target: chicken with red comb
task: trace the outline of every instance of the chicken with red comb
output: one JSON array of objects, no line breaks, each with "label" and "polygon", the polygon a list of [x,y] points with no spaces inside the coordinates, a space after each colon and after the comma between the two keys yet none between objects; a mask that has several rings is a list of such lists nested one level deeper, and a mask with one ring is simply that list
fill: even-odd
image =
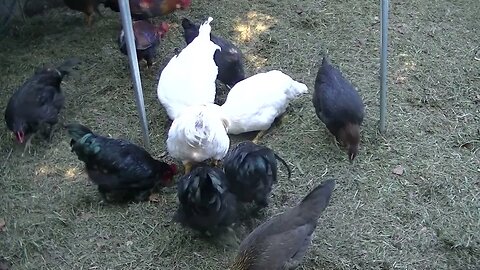
[{"label": "chicken with red comb", "polygon": [[25,150],[30,150],[30,143],[33,135],[39,131],[48,138],[51,138],[54,125],[58,122],[58,116],[64,105],[65,98],[60,86],[65,75],[67,75],[72,67],[79,63],[79,59],[71,58],[55,68],[44,68],[40,69],[12,94],[5,111],[5,119],[8,129],[14,133],[16,140],[20,143],[25,143]]},{"label": "chicken with red comb", "polygon": [[77,155],[78,159],[84,162],[87,173],[92,182],[96,184],[101,195],[106,201],[124,202],[129,201],[144,201],[148,199],[151,194],[153,189],[157,187],[166,187],[174,185],[174,176],[177,172],[177,167],[173,164],[169,164],[155,159],[143,148],[125,140],[120,139],[108,138],[94,133],[88,128],[80,124],[71,124],[66,126],[71,139],[71,150]]},{"label": "chicken with red comb", "polygon": [[[131,15],[135,19],[143,19],[165,15],[169,14],[179,9],[183,10],[188,8],[191,4],[191,0],[129,0],[130,5]],[[119,12],[118,0],[105,0],[105,7],[110,7],[114,11]]]}]

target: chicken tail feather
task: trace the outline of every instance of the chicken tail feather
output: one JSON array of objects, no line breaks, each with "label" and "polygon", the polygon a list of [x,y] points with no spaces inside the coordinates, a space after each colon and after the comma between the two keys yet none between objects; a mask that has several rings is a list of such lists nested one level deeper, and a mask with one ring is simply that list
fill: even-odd
[{"label": "chicken tail feather", "polygon": [[275,153],[274,154],[276,159],[280,161],[286,168],[288,173],[288,178],[290,181],[291,175],[291,169],[289,165],[287,164],[285,160]]},{"label": "chicken tail feather", "polygon": [[82,137],[83,137],[88,134],[93,133],[90,129],[80,124],[76,123],[72,124],[66,125],[66,128],[70,136],[73,140],[78,141],[82,139]]},{"label": "chicken tail feather", "polygon": [[214,18],[210,17],[200,26],[199,31],[199,37],[202,37],[208,40],[210,40],[210,36],[211,30],[210,22],[214,20],[212,19]]},{"label": "chicken tail feather", "polygon": [[308,213],[309,217],[313,220],[317,220],[321,214],[329,204],[330,198],[335,186],[335,180],[331,179],[328,179],[313,189],[301,202],[299,206],[297,206],[304,210],[300,212]]},{"label": "chicken tail feather", "polygon": [[74,123],[76,124],[70,124],[66,126],[69,134],[72,139],[70,144],[72,148],[72,151],[76,153],[77,157],[82,161],[87,162],[89,156],[97,154],[100,150],[100,146],[96,139],[97,137],[90,129],[80,124]]}]

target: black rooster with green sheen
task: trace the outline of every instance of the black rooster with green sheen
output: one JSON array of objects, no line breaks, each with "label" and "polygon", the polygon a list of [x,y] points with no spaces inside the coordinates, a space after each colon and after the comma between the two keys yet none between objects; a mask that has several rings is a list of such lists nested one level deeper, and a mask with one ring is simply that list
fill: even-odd
[{"label": "black rooster with green sheen", "polygon": [[84,126],[79,124],[71,124],[66,126],[71,139],[71,150],[77,155],[78,159],[85,163],[87,172],[89,177],[94,183],[98,185],[98,189],[104,199],[108,201],[142,201],[147,200],[153,188],[159,186],[169,186],[173,185],[173,177],[177,172],[175,164],[169,164],[156,160],[144,149],[126,140],[109,138],[94,134],[91,130]]},{"label": "black rooster with green sheen", "polygon": [[183,225],[190,227],[203,233],[217,233],[221,230],[229,227],[237,219],[237,206],[235,196],[229,192],[226,177],[222,170],[201,164],[179,180],[177,186],[177,193],[180,204],[175,219]]},{"label": "black rooster with green sheen", "polygon": [[255,202],[260,207],[264,207],[268,206],[268,198],[272,189],[272,185],[277,182],[277,159],[285,165],[288,171],[289,180],[291,176],[291,170],[284,160],[277,155],[273,150],[267,147],[256,144],[250,141],[244,141],[231,148],[225,157],[223,163],[226,176],[232,193],[235,194],[238,200],[244,202]]},{"label": "black rooster with green sheen", "polygon": [[58,122],[58,116],[64,105],[65,98],[60,86],[64,76],[69,73],[71,68],[79,63],[79,60],[72,58],[55,68],[43,68],[36,71],[34,75],[27,80],[21,87],[17,89],[8,102],[5,112],[5,119],[8,129],[14,133],[16,139],[20,144],[26,141],[25,150],[30,147],[30,142],[34,134],[40,131],[47,137],[51,137],[54,125]]}]

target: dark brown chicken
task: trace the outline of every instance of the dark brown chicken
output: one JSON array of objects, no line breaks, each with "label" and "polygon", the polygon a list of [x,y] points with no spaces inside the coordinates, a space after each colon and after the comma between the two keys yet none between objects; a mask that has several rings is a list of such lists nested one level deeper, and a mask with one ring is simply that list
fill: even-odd
[{"label": "dark brown chicken", "polygon": [[31,140],[33,136],[37,131],[41,131],[45,136],[51,138],[53,127],[58,121],[58,115],[64,104],[64,96],[61,90],[60,85],[64,76],[69,73],[71,67],[79,63],[78,59],[69,59],[56,68],[44,68],[39,70],[30,78],[13,94],[8,103],[5,112],[5,119],[7,126],[14,134],[16,139],[20,144],[26,141],[25,150],[29,149]]},{"label": "dark brown chicken", "polygon": [[[164,37],[167,32],[170,26],[165,22],[158,26],[156,26],[145,20],[140,20],[138,21],[134,21],[132,22],[138,61],[145,59],[149,68],[153,65],[153,61],[156,55],[156,49],[160,43],[160,39]],[[127,47],[125,39],[124,31],[122,30],[119,37],[118,42],[120,47],[120,51],[127,56]]]},{"label": "dark brown chicken", "polygon": [[[129,0],[131,14],[132,18],[137,19],[143,19],[165,15],[173,12],[178,9],[185,9],[189,7],[191,3],[191,0]],[[120,12],[118,0],[106,0],[105,7],[110,7],[113,11]]]},{"label": "dark brown chicken", "polygon": [[99,5],[104,3],[107,0],[64,0],[65,5],[71,9],[74,10],[82,12],[85,14],[85,19],[87,26],[91,26],[92,21],[93,17],[93,14],[96,13],[102,16],[98,8]]},{"label": "dark brown chicken", "polygon": [[364,105],[361,98],[358,93],[348,80],[344,78],[340,70],[331,65],[326,57],[324,57],[316,78],[314,91],[312,100],[317,115],[339,142],[347,148],[349,161],[353,162],[358,153],[358,149],[360,140],[360,125],[362,124],[364,116]]},{"label": "dark brown chicken", "polygon": [[313,234],[318,223],[318,219],[329,203],[335,184],[335,180],[326,180],[310,192],[296,207],[292,208],[260,225],[245,238],[239,247],[239,251],[230,269],[233,270],[273,270],[294,269],[301,263],[311,242]]}]

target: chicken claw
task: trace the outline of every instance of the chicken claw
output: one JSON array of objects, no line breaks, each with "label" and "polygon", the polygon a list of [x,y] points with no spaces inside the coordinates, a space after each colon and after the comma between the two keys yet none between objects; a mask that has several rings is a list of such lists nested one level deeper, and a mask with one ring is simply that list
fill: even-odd
[{"label": "chicken claw", "polygon": [[25,153],[27,150],[28,148],[28,153],[31,154],[31,141],[35,134],[32,134],[27,140],[25,143],[24,152],[23,150],[22,157],[26,154]]},{"label": "chicken claw", "polygon": [[47,141],[48,139],[48,142],[52,142],[51,141],[53,137],[54,131],[53,125],[48,125],[42,130],[42,134]]},{"label": "chicken claw", "polygon": [[91,15],[85,15],[85,20],[88,27],[91,28],[92,24],[93,14],[89,14]]},{"label": "chicken claw", "polygon": [[211,165],[214,167],[219,167],[220,163],[220,160],[214,160],[216,159],[212,160]]}]

